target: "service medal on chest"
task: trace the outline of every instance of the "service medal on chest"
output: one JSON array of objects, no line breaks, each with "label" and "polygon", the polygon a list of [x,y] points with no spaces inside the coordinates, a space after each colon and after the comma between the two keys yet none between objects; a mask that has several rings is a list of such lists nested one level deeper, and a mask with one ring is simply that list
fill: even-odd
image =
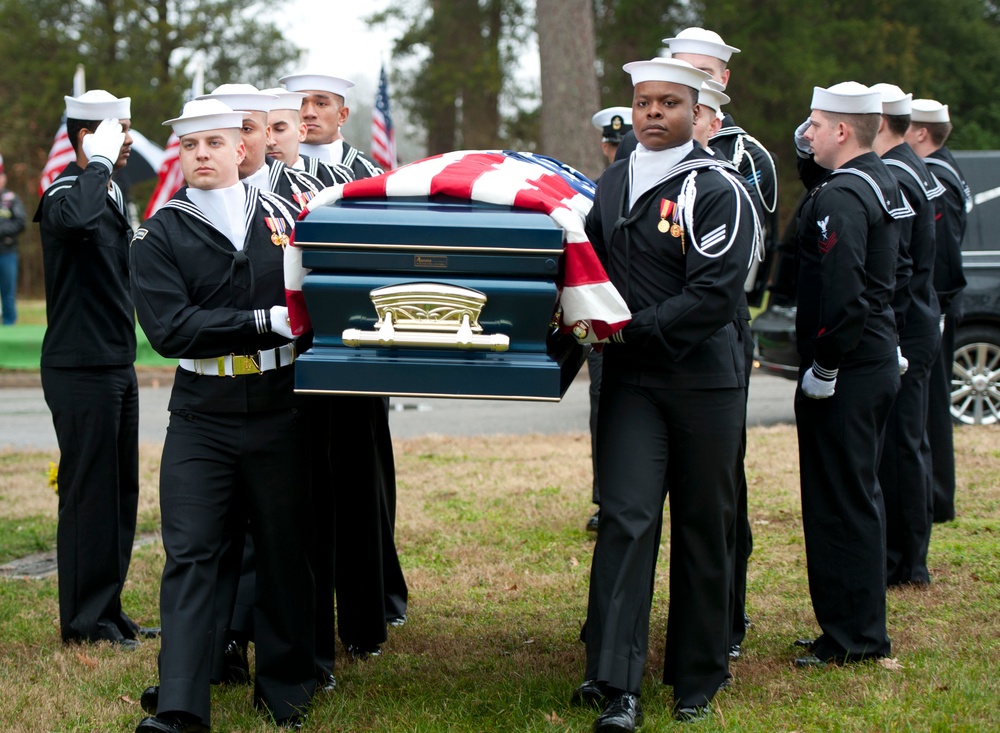
[{"label": "service medal on chest", "polygon": [[676,238],[680,229],[678,222],[679,216],[679,209],[676,202],[663,198],[665,199],[661,199],[659,212],[660,220],[657,225],[658,231],[665,233],[669,232],[672,236]]},{"label": "service medal on chest", "polygon": [[286,227],[286,222],[281,217],[264,217],[265,222],[271,232],[271,241],[274,245],[283,247],[287,246],[290,242],[289,236],[285,233]]}]

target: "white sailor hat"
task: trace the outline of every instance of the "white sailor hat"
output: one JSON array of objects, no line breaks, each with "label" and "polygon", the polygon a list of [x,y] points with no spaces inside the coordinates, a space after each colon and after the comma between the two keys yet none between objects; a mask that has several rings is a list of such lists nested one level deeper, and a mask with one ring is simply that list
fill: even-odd
[{"label": "white sailor hat", "polygon": [[934,123],[941,123],[950,122],[950,118],[948,105],[944,105],[935,100],[927,99],[913,99],[911,107],[911,121],[915,122]]},{"label": "white sailor hat", "polygon": [[198,98],[185,104],[181,116],[161,123],[172,126],[175,134],[180,138],[188,134],[210,130],[230,128],[239,129],[243,123],[244,111],[234,111],[219,99],[211,98],[206,99]]},{"label": "white sailor hat", "polygon": [[281,110],[290,110],[299,111],[301,107],[301,102],[307,95],[300,92],[292,92],[280,87],[262,90],[262,93],[272,95],[278,98],[272,105],[270,111]]},{"label": "white sailor hat", "polygon": [[671,54],[688,53],[709,56],[728,62],[733,54],[739,53],[740,49],[726,44],[718,33],[698,27],[692,27],[680,31],[675,37],[662,39],[662,43],[668,46]]},{"label": "white sailor hat", "polygon": [[290,91],[325,91],[345,97],[348,89],[354,86],[353,82],[344,78],[338,77],[317,72],[303,72],[282,77],[279,81]]},{"label": "white sailor hat", "polygon": [[882,97],[882,113],[886,115],[911,115],[911,110],[912,94],[904,93],[901,88],[895,85],[884,83],[878,83],[870,87],[872,91],[878,91]]},{"label": "white sailor hat", "polygon": [[705,80],[711,78],[709,74],[696,68],[687,62],[672,58],[658,58],[646,61],[637,61],[628,63],[623,66],[623,70],[631,75],[634,86],[640,83],[648,81],[662,81],[680,84],[699,90]]},{"label": "white sailor hat", "polygon": [[130,119],[130,97],[118,98],[104,90],[90,90],[77,97],[65,96],[66,112],[66,118],[86,121],[101,120],[112,118],[121,119]]},{"label": "white sailor hat", "polygon": [[834,85],[828,88],[814,87],[810,109],[845,114],[882,114],[882,95],[866,86],[855,81],[846,81]]},{"label": "white sailor hat", "polygon": [[269,112],[277,101],[277,96],[262,92],[250,84],[222,84],[209,94],[198,96],[196,100],[216,99],[224,103],[232,110]]},{"label": "white sailor hat", "polygon": [[602,132],[602,142],[620,143],[624,136],[631,128],[631,107],[617,106],[603,109],[593,115],[591,119],[592,125]]},{"label": "white sailor hat", "polygon": [[717,113],[721,113],[721,107],[731,101],[730,97],[724,93],[725,88],[722,84],[712,79],[708,79],[703,82],[699,93],[698,104],[707,106],[712,109]]}]

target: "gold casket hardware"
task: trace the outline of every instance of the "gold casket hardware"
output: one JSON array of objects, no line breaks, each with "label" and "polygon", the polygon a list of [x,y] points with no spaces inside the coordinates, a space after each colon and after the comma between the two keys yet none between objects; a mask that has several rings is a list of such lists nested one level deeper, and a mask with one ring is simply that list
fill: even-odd
[{"label": "gold casket hardware", "polygon": [[437,283],[409,283],[374,289],[369,294],[378,316],[375,330],[345,329],[342,335],[344,346],[448,348],[470,350],[506,351],[509,347],[509,337],[504,334],[484,334],[478,319],[487,301],[485,294],[475,290]]}]

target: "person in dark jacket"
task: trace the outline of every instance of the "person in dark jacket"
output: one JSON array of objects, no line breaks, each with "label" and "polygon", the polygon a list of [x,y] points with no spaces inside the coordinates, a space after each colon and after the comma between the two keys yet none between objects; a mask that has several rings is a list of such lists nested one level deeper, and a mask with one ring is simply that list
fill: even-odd
[{"label": "person in dark jacket", "polygon": [[301,119],[300,111],[302,100],[308,95],[298,92],[291,92],[281,87],[266,89],[263,93],[274,95],[278,98],[268,113],[268,130],[267,153],[269,157],[281,162],[287,167],[306,173],[319,179],[324,187],[352,181],[354,177],[353,171],[340,163],[324,163],[316,159],[302,156],[299,149],[306,136],[306,125]]},{"label": "person in dark jacket", "polygon": [[[777,233],[777,179],[775,158],[759,141],[736,124],[731,114],[724,112],[719,127],[708,140],[713,154],[736,167],[750,189],[764,229],[764,243],[770,249]],[[733,576],[733,616],[730,652],[731,659],[738,659],[750,620],[746,606],[748,562],[753,550],[753,538],[748,512],[748,494],[744,463],[746,442],[744,425],[744,449],[736,467],[737,477],[737,528],[735,561]],[[725,89],[729,87],[731,72],[728,62],[741,50],[725,43],[717,32],[692,26],[679,32],[675,37],[663,39],[673,57],[685,61],[706,72]],[[749,325],[750,313],[747,302],[742,302],[739,308],[742,344],[745,350],[746,378],[748,385],[752,374],[753,360],[753,340]],[[757,269],[764,260],[763,250],[752,262],[744,288],[747,292],[756,275]]]},{"label": "person in dark jacket", "polygon": [[933,490],[933,522],[946,522],[955,518],[955,470],[951,408],[951,389],[956,333],[962,318],[962,292],[966,286],[961,250],[968,214],[974,208],[971,192],[955,159],[945,144],[953,128],[948,107],[935,100],[917,99],[912,102],[911,124],[904,138],[944,187],[944,193],[936,199],[936,253],[934,271],[934,285],[943,319],[940,359],[934,363],[930,379],[927,436],[928,440],[924,447],[925,456],[931,463]]},{"label": "person in dark jacket", "polygon": [[15,325],[17,319],[16,300],[16,292],[18,272],[18,251],[19,237],[26,227],[26,214],[21,200],[14,192],[7,189],[7,176],[5,172],[2,155],[0,155],[0,308],[3,326]]},{"label": "person in dark jacket", "polygon": [[596,731],[632,731],[643,721],[639,698],[646,657],[653,574],[662,530],[664,500],[670,499],[670,599],[663,681],[674,687],[674,718],[691,721],[708,715],[709,703],[728,676],[730,598],[736,514],[735,466],[740,454],[746,381],[737,310],[758,230],[751,201],[735,170],[692,142],[698,91],[709,75],[680,60],[653,60],[626,64],[635,86],[631,119],[639,145],[627,161],[616,162],[603,173],[585,229],[611,280],[631,308],[632,320],[605,346],[597,443],[601,514],[591,573],[587,619],[582,635],[587,649],[584,682],[574,693],[570,703],[601,703],[604,707],[594,726]]},{"label": "person in dark jacket", "polygon": [[904,196],[914,211],[914,216],[901,221],[895,289],[891,303],[897,328],[901,384],[886,425],[878,472],[885,511],[887,583],[892,586],[908,583],[926,584],[930,581],[927,560],[932,521],[931,469],[923,454],[927,417],[930,373],[940,353],[940,311],[933,283],[935,256],[935,201],[944,189],[904,139],[909,126],[912,97],[895,85],[877,84],[871,88],[882,94],[883,112],[874,148],[896,179]]},{"label": "person in dark jacket", "polygon": [[796,340],[801,361],[799,385],[795,396],[803,522],[810,595],[821,634],[814,640],[799,640],[811,652],[794,661],[800,667],[885,657],[892,651],[886,628],[886,571],[883,516],[876,472],[878,442],[900,383],[895,322],[890,302],[894,291],[900,220],[913,215],[893,176],[871,148],[881,119],[882,95],[857,82],[844,82],[826,89],[814,87],[811,118],[795,132],[801,175],[809,193],[798,213],[798,286]]},{"label": "person in dark jacket", "polygon": [[300,155],[318,162],[309,164],[307,171],[323,180],[324,176],[319,163],[341,164],[352,170],[356,180],[382,174],[382,170],[358,149],[350,145],[342,136],[341,129],[349,117],[350,109],[346,103],[347,90],[355,85],[352,81],[320,72],[305,72],[284,76],[279,80],[289,91],[305,93],[299,115],[306,126],[305,140],[300,146]]},{"label": "person in dark jacket", "polygon": [[34,219],[40,226],[45,280],[47,325],[42,345],[40,374],[45,398],[52,415],[60,452],[58,473],[59,505],[57,552],[61,636],[64,641],[108,641],[132,649],[141,630],[121,607],[121,592],[128,572],[135,532],[139,489],[138,468],[138,387],[134,367],[136,340],[128,263],[129,243],[132,233],[122,192],[111,179],[114,170],[126,166],[131,149],[129,97],[120,99],[103,90],[92,90],[76,98],[66,97],[67,129],[76,157],[45,192]]},{"label": "person in dark jacket", "polygon": [[158,687],[143,692],[142,705],[152,715],[139,722],[137,733],[209,731],[211,680],[221,677],[223,628],[230,614],[219,614],[220,583],[235,582],[235,573],[225,573],[224,555],[241,556],[248,524],[255,540],[256,588],[254,607],[255,670],[254,703],[283,727],[299,727],[316,685],[313,636],[314,584],[309,562],[310,536],[300,525],[311,513],[307,434],[302,398],[294,393],[293,364],[296,352],[284,305],[283,252],[296,218],[281,198],[238,181],[238,166],[245,152],[238,133],[244,117],[216,99],[189,101],[180,117],[169,121],[180,140],[180,161],[187,185],[137,231],[131,245],[132,286],[139,320],[153,347],[163,356],[180,359],[169,404],[171,414],[161,460],[160,487],[162,534],[166,558],[161,584],[160,607],[163,628]]},{"label": "person in dark jacket", "polygon": [[[362,660],[379,655],[389,627],[405,624],[408,592],[394,541],[396,497],[395,472],[386,398],[318,396],[317,403],[329,410],[329,484],[333,494],[337,626],[339,636],[352,659]],[[356,180],[380,175],[383,171],[341,137],[341,127],[350,115],[345,96],[354,82],[327,74],[306,72],[283,77],[280,81],[291,91],[305,94],[299,115],[306,126],[306,140],[299,148],[301,155],[326,163],[338,163],[351,169]],[[326,182],[321,169],[310,163],[306,169]]]}]

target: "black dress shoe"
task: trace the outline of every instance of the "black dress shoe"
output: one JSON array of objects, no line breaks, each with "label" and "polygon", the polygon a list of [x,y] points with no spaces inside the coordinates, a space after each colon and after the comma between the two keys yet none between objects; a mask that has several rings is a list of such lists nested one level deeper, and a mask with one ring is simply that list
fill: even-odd
[{"label": "black dress shoe", "polygon": [[700,706],[680,707],[675,709],[673,716],[675,720],[686,723],[702,721],[710,717],[710,707],[706,705]]},{"label": "black dress shoe", "polygon": [[807,655],[807,656],[796,658],[792,664],[797,668],[824,668],[828,663],[815,655]]},{"label": "black dress shoe", "polygon": [[112,645],[120,649],[128,651],[133,651],[137,649],[142,645],[139,640],[122,638],[109,641]]},{"label": "black dress shoe", "polygon": [[595,534],[598,532],[600,513],[600,509],[598,509],[588,520],[586,524],[586,531]]},{"label": "black dress shoe", "polygon": [[155,715],[157,711],[158,705],[159,686],[155,685],[146,688],[142,693],[140,699],[141,709],[151,715]]},{"label": "black dress shoe", "polygon": [[209,733],[210,727],[199,722],[190,722],[172,718],[163,718],[156,716],[152,716],[143,719],[136,727],[135,733]]},{"label": "black dress shoe", "polygon": [[814,645],[816,639],[804,638],[800,638],[793,641],[793,646],[799,647],[810,648]]},{"label": "black dress shoe", "polygon": [[335,677],[332,673],[324,673],[317,678],[316,693],[331,692],[335,690],[337,686],[337,681]]},{"label": "black dress shoe", "polygon": [[158,638],[161,634],[161,627],[140,627],[136,632],[136,636],[148,639],[153,639]]},{"label": "black dress shoe", "polygon": [[596,707],[601,707],[605,704],[607,700],[599,683],[595,680],[585,680],[581,685],[574,690],[570,699],[570,704],[574,706],[585,707],[591,706]]},{"label": "black dress shoe", "polygon": [[594,724],[594,733],[632,733],[643,723],[643,714],[638,696],[626,692],[619,694],[608,702],[603,711]]},{"label": "black dress shoe", "polygon": [[352,661],[364,661],[370,658],[380,656],[382,652],[380,645],[377,644],[372,647],[365,647],[358,645],[349,644],[345,646],[349,657]]},{"label": "black dress shoe", "polygon": [[220,681],[222,683],[248,685],[252,682],[247,655],[247,644],[231,639],[227,644],[224,653],[223,669]]},{"label": "black dress shoe", "polygon": [[398,615],[388,618],[386,622],[388,626],[395,627],[401,627],[405,625],[407,618],[405,614]]},{"label": "black dress shoe", "polygon": [[735,660],[739,658],[741,654],[741,644],[732,644],[729,650],[728,655],[731,660]]}]

